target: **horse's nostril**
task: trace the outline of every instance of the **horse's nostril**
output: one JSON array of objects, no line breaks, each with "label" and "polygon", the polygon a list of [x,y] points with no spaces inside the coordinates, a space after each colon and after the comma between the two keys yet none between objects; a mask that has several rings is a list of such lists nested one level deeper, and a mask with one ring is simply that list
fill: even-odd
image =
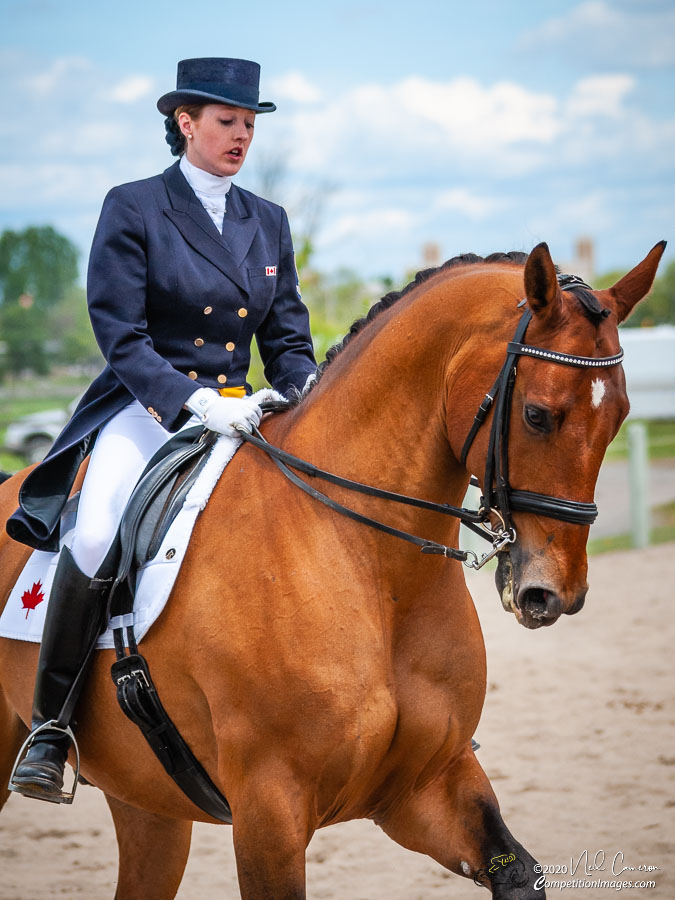
[{"label": "horse's nostril", "polygon": [[560,615],[561,609],[561,602],[557,595],[543,588],[528,588],[522,593],[520,601],[520,608],[534,619],[555,619]]}]

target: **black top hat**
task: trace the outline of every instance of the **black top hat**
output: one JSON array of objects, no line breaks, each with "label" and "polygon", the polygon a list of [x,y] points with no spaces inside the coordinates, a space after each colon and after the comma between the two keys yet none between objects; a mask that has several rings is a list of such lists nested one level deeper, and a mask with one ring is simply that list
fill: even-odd
[{"label": "black top hat", "polygon": [[158,110],[165,116],[171,116],[178,106],[199,103],[220,103],[253,110],[257,113],[273,112],[276,108],[275,104],[270,102],[259,103],[259,83],[260,65],[248,60],[229,58],[196,58],[179,61],[177,69],[177,89],[162,96],[157,103]]}]

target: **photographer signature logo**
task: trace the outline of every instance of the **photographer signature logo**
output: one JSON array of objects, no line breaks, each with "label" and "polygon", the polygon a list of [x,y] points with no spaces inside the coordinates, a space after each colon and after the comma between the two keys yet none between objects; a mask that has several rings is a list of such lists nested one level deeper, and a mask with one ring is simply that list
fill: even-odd
[{"label": "photographer signature logo", "polygon": [[509,854],[501,854],[491,858],[490,862],[491,864],[488,872],[493,874],[510,863],[516,861],[516,856],[513,853]]},{"label": "photographer signature logo", "polygon": [[502,884],[509,884],[515,887],[521,887],[527,884],[529,880],[526,869],[523,863],[517,859],[514,852],[498,854],[490,858],[488,867],[477,870],[474,874],[473,882],[480,886],[487,887]]}]

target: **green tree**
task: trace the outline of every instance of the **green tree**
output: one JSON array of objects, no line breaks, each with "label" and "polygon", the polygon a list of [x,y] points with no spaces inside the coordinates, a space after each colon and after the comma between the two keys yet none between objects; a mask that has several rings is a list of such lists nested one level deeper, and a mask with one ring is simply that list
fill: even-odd
[{"label": "green tree", "polygon": [[634,313],[634,317],[640,316],[634,324],[646,324],[645,319],[649,316],[652,320],[651,324],[675,324],[675,260],[670,262],[661,276],[656,279],[652,290],[647,299],[641,302]]},{"label": "green tree", "polygon": [[47,340],[56,337],[50,330],[52,312],[57,305],[75,285],[78,275],[78,252],[73,243],[50,226],[31,226],[19,232],[7,230],[0,235],[0,338],[4,347],[4,353],[0,360],[0,374],[14,373],[26,369],[45,375],[49,368]]},{"label": "green tree", "polygon": [[66,291],[62,299],[54,306],[49,315],[51,342],[55,347],[53,358],[60,363],[103,367],[104,361],[94,336],[88,312],[85,289],[76,284]]},{"label": "green tree", "polygon": [[78,281],[78,252],[73,243],[50,226],[38,227],[31,226],[20,232],[6,230],[0,236],[0,296],[3,306],[7,303],[18,300],[21,295],[31,295],[37,308],[46,310],[63,297],[65,291]]},{"label": "green tree", "polygon": [[42,376],[49,373],[49,364],[46,347],[49,331],[46,316],[34,305],[21,305],[18,301],[2,304],[0,311],[0,336],[4,345],[4,353],[0,358],[0,377],[10,374],[17,374],[26,369]]}]

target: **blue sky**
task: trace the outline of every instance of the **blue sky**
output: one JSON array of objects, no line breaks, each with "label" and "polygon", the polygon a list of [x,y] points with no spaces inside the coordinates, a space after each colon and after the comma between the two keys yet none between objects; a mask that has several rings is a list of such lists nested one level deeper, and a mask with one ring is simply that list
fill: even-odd
[{"label": "blue sky", "polygon": [[262,63],[261,99],[276,101],[278,112],[258,118],[255,141],[237,182],[256,191],[270,166],[282,169],[273,197],[287,207],[296,233],[316,221],[317,264],[328,271],[346,265],[366,276],[390,274],[396,281],[421,264],[421,246],[428,241],[439,243],[443,258],[467,251],[526,250],[547,239],[557,260],[570,259],[575,238],[588,234],[595,240],[597,272],[634,265],[658,239],[671,237],[675,199],[675,119],[673,79],[675,60],[675,3],[658,0],[501,0],[389,2],[232,2],[156,0],[91,4],[74,0],[0,0],[0,77],[5,97],[6,139],[0,170],[0,228],[51,223],[79,245],[84,263],[104,195],[112,185],[155,174],[172,163],[155,99],[175,86],[176,61],[190,56],[242,56]]}]

